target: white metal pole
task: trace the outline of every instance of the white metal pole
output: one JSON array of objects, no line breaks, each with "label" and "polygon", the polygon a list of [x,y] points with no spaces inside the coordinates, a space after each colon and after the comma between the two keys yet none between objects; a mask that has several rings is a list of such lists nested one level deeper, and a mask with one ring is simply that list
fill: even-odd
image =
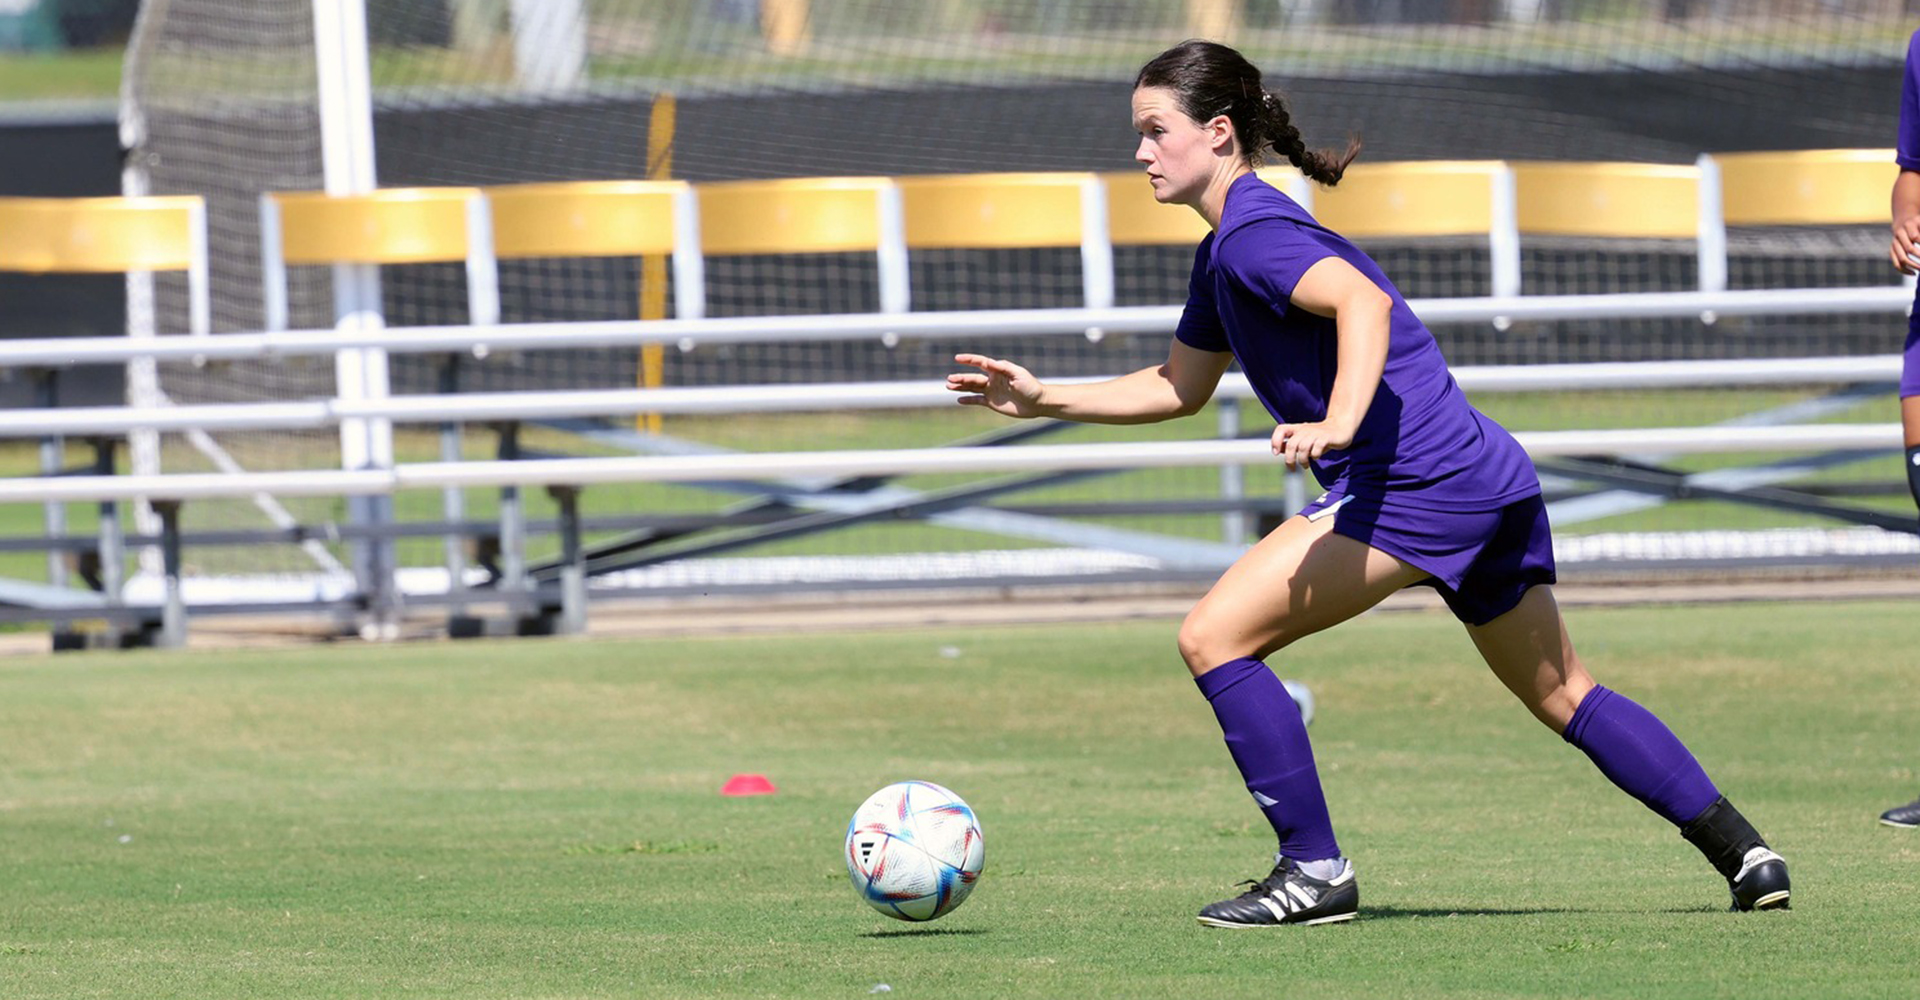
[{"label": "white metal pole", "polygon": [[677,319],[696,319],[705,317],[704,260],[701,249],[698,202],[691,185],[682,187],[673,197],[673,219],[674,231],[671,265],[673,273],[674,314]]},{"label": "white metal pole", "polygon": [[904,207],[901,193],[897,185],[889,182],[877,194],[880,232],[877,260],[880,311],[884,313],[908,313],[911,307],[909,256],[905,240]]},{"label": "white metal pole", "polygon": [[283,332],[289,328],[290,320],[288,273],[284,258],[284,243],[280,210],[274,192],[262,192],[259,197],[259,227],[261,242],[262,300],[264,330],[268,332]]},{"label": "white metal pole", "polygon": [[[151,357],[163,363],[318,356],[337,352],[342,346],[375,347],[398,353],[445,353],[449,351],[558,350],[590,346],[767,344],[884,339],[885,335],[920,338],[1082,336],[1088,326],[1100,326],[1110,333],[1168,335],[1177,327],[1182,306],[1120,306],[1105,311],[1074,308],[728,317],[693,320],[677,319],[516,323],[485,329],[462,325],[389,328],[369,331],[297,330],[280,333],[231,333],[209,338],[163,337],[137,343],[123,336],[0,339],[0,366],[17,367],[123,363],[133,357]],[[1696,316],[1709,309],[1723,316],[1908,315],[1915,294],[1909,284],[1847,287],[1758,289],[1707,294],[1696,291],[1407,300],[1411,309],[1429,323],[1486,323],[1503,314],[1517,320],[1630,319]]]},{"label": "white metal pole", "polygon": [[[1106,185],[1096,176],[1089,176],[1081,183],[1081,260],[1083,276],[1083,303],[1085,307],[1095,309],[1111,308],[1115,300],[1115,284],[1113,250],[1110,238]],[[1105,332],[1095,326],[1087,330],[1087,339],[1097,342],[1103,338]]]},{"label": "white metal pole", "polygon": [[[0,503],[118,499],[141,495],[173,499],[246,496],[258,492],[312,496],[351,496],[455,486],[585,486],[626,482],[691,483],[731,480],[797,479],[1019,471],[1204,467],[1228,462],[1272,469],[1277,463],[1266,439],[1224,440],[1196,439],[1024,446],[1015,448],[949,447],[886,450],[693,454],[403,464],[393,469],[350,473],[322,469],[287,472],[193,473],[147,477],[115,476],[0,477]],[[1519,432],[1514,438],[1533,458],[1602,455],[1770,453],[1816,451],[1868,451],[1898,453],[1902,429],[1896,421],[1873,424],[1806,424],[1755,426],[1706,426]]]},{"label": "white metal pole", "polygon": [[[157,331],[154,273],[134,270],[126,274],[127,306],[127,334],[131,339],[152,340]],[[126,361],[126,392],[128,405],[142,409],[155,409],[161,404],[157,364],[150,356]],[[148,427],[132,431],[128,436],[130,472],[142,476],[161,474],[161,443],[158,433]],[[139,157],[129,157],[121,175],[124,196],[147,195],[151,182]],[[138,533],[150,536],[160,534],[160,520],[144,497],[132,502],[133,520]],[[144,130],[130,105],[122,108],[122,148],[137,149],[144,140]],[[162,555],[158,546],[143,546],[136,555],[143,569],[158,575],[162,569]]]},{"label": "white metal pole", "polygon": [[[1728,286],[1728,246],[1724,210],[1723,182],[1719,165],[1711,155],[1702,153],[1696,160],[1700,175],[1698,191],[1697,251],[1699,288],[1703,293],[1723,292]],[[1717,316],[1708,310],[1701,317],[1704,322],[1713,323]]]},{"label": "white metal pole", "polygon": [[1544,4],[1542,0],[1505,0],[1500,4],[1505,20],[1515,23],[1536,23],[1542,18]]},{"label": "white metal pole", "polygon": [[[324,187],[329,196],[368,194],[377,188],[365,0],[313,0]],[[336,330],[361,331],[383,327],[379,271],[374,265],[338,264],[333,267]],[[336,353],[338,388],[342,398],[380,399],[389,396],[386,350],[370,347]],[[341,424],[342,465],[347,470],[391,468],[393,461],[391,422],[378,418]],[[385,627],[393,585],[393,541],[372,538],[359,545],[356,562],[361,586],[375,608],[376,626]],[[352,520],[371,525],[390,520],[391,499],[375,496],[357,505]]]},{"label": "white metal pole", "polygon": [[[144,43],[155,22],[154,4],[141,4],[137,13],[132,36],[128,41],[120,91],[118,125],[121,149],[129,151],[122,168],[122,195],[143,196],[152,193],[144,148],[149,137],[140,99],[140,85],[144,77]],[[153,275],[149,272],[129,272],[127,276],[127,333],[130,338],[150,339],[158,333]],[[127,361],[127,402],[132,406],[151,409],[159,405],[160,390],[156,362],[150,358],[140,358]],[[138,431],[129,436],[129,466],[134,475],[158,475],[161,471],[161,444],[157,432]],[[133,524],[140,535],[159,535],[161,520],[144,497],[132,501]],[[142,569],[157,575],[162,571],[162,555],[158,546],[142,546],[137,555]]]},{"label": "white metal pole", "polygon": [[585,82],[587,61],[586,18],[581,0],[511,0],[510,19],[513,31],[515,66],[520,84],[525,90],[550,93],[577,89]]},{"label": "white metal pole", "polygon": [[[1217,402],[1217,437],[1223,440],[1237,440],[1240,435],[1241,407],[1238,398],[1224,397]],[[1249,517],[1245,509],[1233,509],[1222,512],[1222,543],[1232,546],[1247,545]],[[1222,465],[1219,474],[1220,495],[1223,500],[1243,501],[1245,497],[1245,469],[1237,465]]]},{"label": "white metal pole", "polygon": [[[1515,178],[1510,166],[1503,162],[1491,178],[1491,220],[1489,236],[1492,293],[1496,297],[1518,296],[1521,292],[1521,265],[1520,240],[1517,224],[1517,208]],[[1504,331],[1511,327],[1511,317],[1497,316],[1492,322],[1497,330]]]}]

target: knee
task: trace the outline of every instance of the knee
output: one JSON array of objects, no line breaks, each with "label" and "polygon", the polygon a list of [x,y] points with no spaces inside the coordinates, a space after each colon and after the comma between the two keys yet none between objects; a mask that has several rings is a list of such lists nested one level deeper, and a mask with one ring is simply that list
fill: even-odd
[{"label": "knee", "polygon": [[1203,605],[1190,612],[1182,623],[1177,636],[1177,645],[1182,659],[1195,677],[1223,663],[1243,657],[1264,657],[1285,643],[1267,645],[1213,620]]},{"label": "knee", "polygon": [[1197,676],[1234,657],[1228,656],[1215,659],[1214,647],[1203,628],[1198,625],[1192,613],[1182,623],[1176,638],[1177,648],[1190,673]]},{"label": "knee", "polygon": [[1555,733],[1564,735],[1578,707],[1593,690],[1596,682],[1575,664],[1575,668],[1559,679],[1559,683],[1544,691],[1527,706],[1537,719]]}]

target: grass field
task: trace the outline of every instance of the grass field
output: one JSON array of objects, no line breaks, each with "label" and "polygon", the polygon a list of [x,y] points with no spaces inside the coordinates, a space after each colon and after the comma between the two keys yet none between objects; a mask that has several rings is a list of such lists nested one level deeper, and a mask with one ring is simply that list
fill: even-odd
[{"label": "grass field", "polygon": [[[1211,716],[1177,662],[1172,622],[617,642],[530,641],[18,658],[0,665],[0,992],[9,997],[850,997],[887,985],[894,997],[1882,997],[1904,993],[1920,943],[1920,835],[1876,826],[1875,813],[1920,791],[1908,693],[1920,619],[1903,603],[1583,610],[1571,624],[1595,675],[1663,715],[1795,867],[1793,911],[1727,915],[1724,886],[1672,831],[1508,701],[1448,617],[1426,613],[1377,614],[1301,644],[1275,661],[1317,691],[1316,745],[1344,848],[1361,866],[1363,919],[1344,926],[1264,932],[1207,931],[1191,913],[1266,868],[1273,841],[1232,770]],[[838,851],[848,815],[871,790],[904,776],[940,781],[967,797],[982,817],[989,851],[981,887],[960,910],[932,925],[895,924],[866,908],[848,886]],[[716,790],[734,772],[765,772],[782,788],[772,797],[728,799]]]}]

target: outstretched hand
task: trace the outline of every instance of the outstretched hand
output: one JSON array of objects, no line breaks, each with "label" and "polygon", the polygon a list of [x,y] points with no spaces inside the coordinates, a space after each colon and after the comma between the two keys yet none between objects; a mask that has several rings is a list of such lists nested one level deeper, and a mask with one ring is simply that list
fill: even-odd
[{"label": "outstretched hand", "polygon": [[1271,443],[1273,453],[1282,458],[1287,468],[1291,470],[1305,467],[1310,459],[1317,460],[1328,451],[1338,451],[1352,445],[1353,431],[1334,427],[1328,421],[1310,423],[1286,424],[1278,426],[1272,434]]},{"label": "outstretched hand", "polygon": [[979,372],[955,372],[947,377],[946,388],[962,394],[957,401],[963,405],[983,406],[1007,416],[1023,418],[1043,415],[1039,400],[1044,387],[1040,381],[1024,368],[1012,362],[973,354],[957,354],[954,361],[979,369]]}]

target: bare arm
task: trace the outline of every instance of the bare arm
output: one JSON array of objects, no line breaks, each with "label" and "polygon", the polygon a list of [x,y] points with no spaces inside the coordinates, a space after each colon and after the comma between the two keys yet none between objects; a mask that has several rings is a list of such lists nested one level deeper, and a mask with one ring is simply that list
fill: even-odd
[{"label": "bare arm", "polygon": [[1392,299],[1368,278],[1340,257],[1328,257],[1310,266],[1297,283],[1290,298],[1293,305],[1335,320],[1337,341],[1336,372],[1325,418],[1315,423],[1287,424],[1276,428],[1272,440],[1274,453],[1281,456],[1289,468],[1297,468],[1327,452],[1349,447],[1378,390],[1388,352]]},{"label": "bare arm", "polygon": [[960,394],[960,404],[983,406],[1011,417],[1026,418],[1043,416],[1092,423],[1127,424],[1155,422],[1196,412],[1207,403],[1233,356],[1227,353],[1202,351],[1175,340],[1166,363],[1102,382],[1078,384],[1045,384],[1016,363],[973,354],[958,354],[955,360],[979,371],[952,373],[947,378],[946,387]]},{"label": "bare arm", "polygon": [[1915,258],[1920,255],[1920,173],[1903,169],[1895,180],[1891,195],[1892,237],[1890,255],[1893,265],[1904,274],[1912,275],[1920,272],[1920,265],[1916,265]]}]

